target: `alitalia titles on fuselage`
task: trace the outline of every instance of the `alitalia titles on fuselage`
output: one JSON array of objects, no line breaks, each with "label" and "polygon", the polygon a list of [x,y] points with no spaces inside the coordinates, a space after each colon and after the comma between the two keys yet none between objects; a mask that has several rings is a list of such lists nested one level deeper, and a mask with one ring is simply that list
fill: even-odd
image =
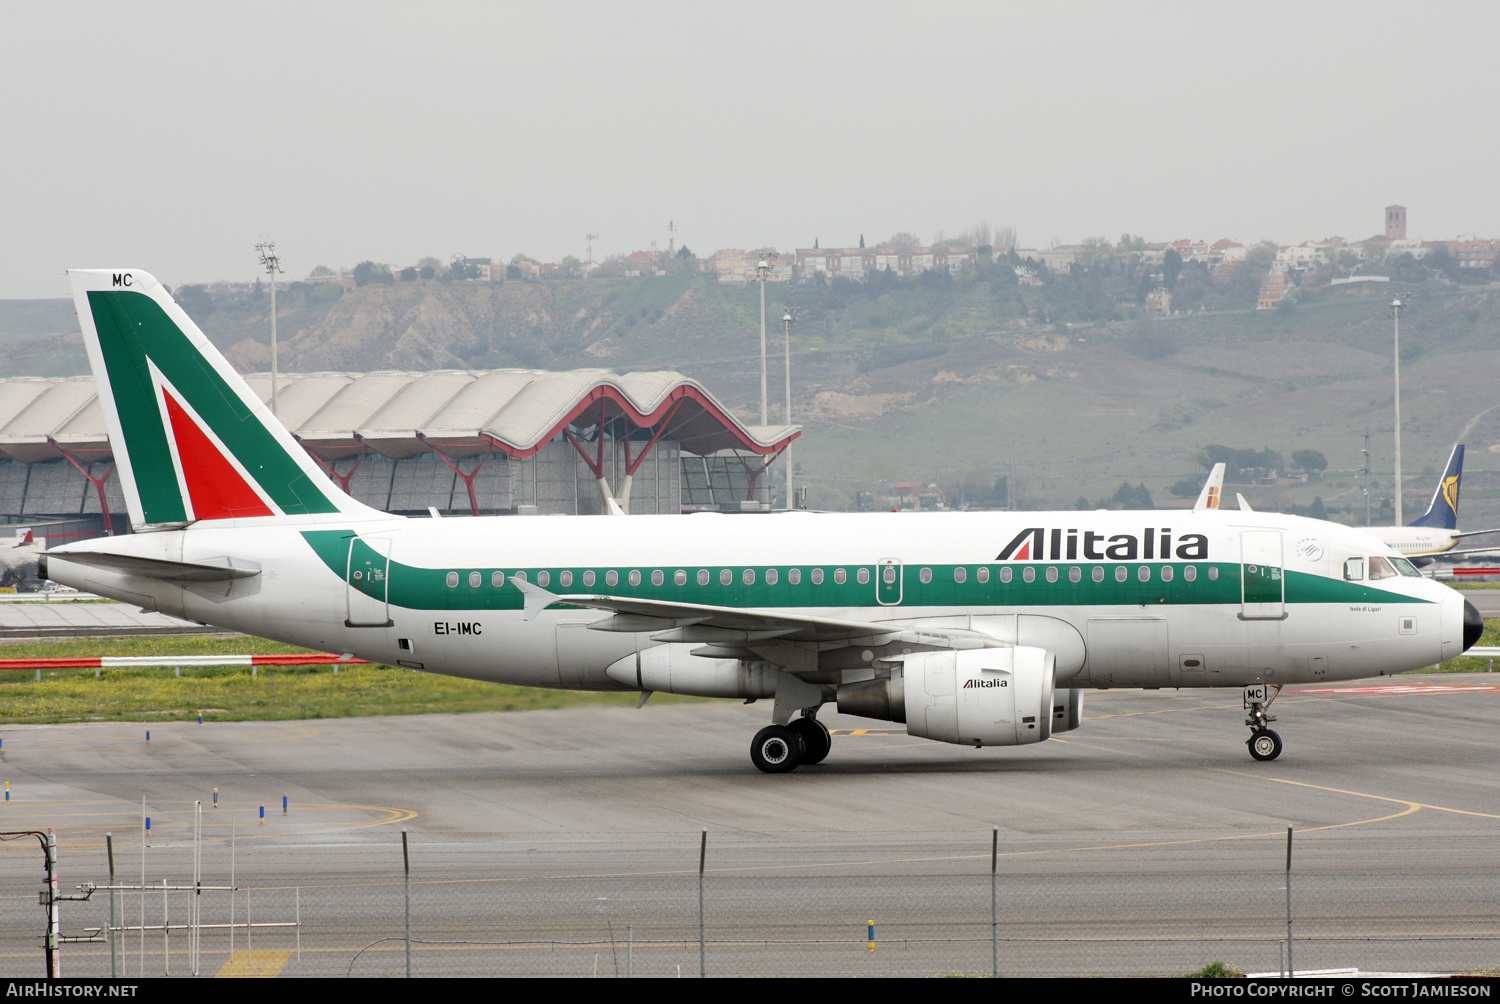
[{"label": "alitalia titles on fuselage", "polygon": [[1134,561],[1139,560],[1208,560],[1208,539],[1206,535],[1194,533],[1184,534],[1174,540],[1171,527],[1144,528],[1140,534],[1105,534],[1090,530],[1028,527],[1016,535],[997,555],[996,561],[1093,560]]}]

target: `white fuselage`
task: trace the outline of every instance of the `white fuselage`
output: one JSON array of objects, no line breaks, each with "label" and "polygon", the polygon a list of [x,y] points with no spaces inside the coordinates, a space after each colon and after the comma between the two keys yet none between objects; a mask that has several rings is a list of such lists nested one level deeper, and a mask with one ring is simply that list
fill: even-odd
[{"label": "white fuselage", "polygon": [[[835,514],[457,518],[433,519],[322,517],[229,520],[70,545],[50,552],[47,574],[58,582],[219,627],[374,661],[495,682],[578,689],[637,689],[616,665],[662,643],[658,631],[591,630],[611,615],[599,610],[555,606],[527,621],[512,576],[522,573],[554,592],[627,595],[742,609],[746,614],[804,613],[885,624],[957,629],[1055,652],[1057,686],[1194,687],[1355,679],[1429,666],[1463,651],[1462,596],[1435,581],[1403,576],[1372,582],[1345,581],[1345,559],[1387,552],[1364,532],[1299,517],[1219,510],[1206,512]],[[260,566],[260,575],[221,582],[176,582],[67,561],[72,548],[195,563],[227,558]],[[799,652],[802,677],[835,684],[861,679],[869,663],[911,649],[894,642],[879,653]],[[383,599],[356,588],[348,539],[355,537],[388,556]],[[1033,529],[1037,546],[1023,557],[999,555]],[[882,561],[897,565],[895,583],[881,588]],[[324,534],[322,557],[309,542],[308,532]]]}]

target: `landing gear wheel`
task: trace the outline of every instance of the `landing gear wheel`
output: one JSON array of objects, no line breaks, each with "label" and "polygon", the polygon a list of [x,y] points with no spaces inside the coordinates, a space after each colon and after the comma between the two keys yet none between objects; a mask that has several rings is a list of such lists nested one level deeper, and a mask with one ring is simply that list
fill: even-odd
[{"label": "landing gear wheel", "polygon": [[1265,729],[1254,732],[1247,744],[1251,755],[1256,761],[1268,761],[1276,759],[1282,750],[1283,744],[1279,735],[1274,730]]},{"label": "landing gear wheel", "polygon": [[786,773],[795,769],[804,761],[804,749],[802,740],[795,730],[785,726],[771,725],[759,731],[752,742],[751,753],[752,762],[760,770],[767,773]]},{"label": "landing gear wheel", "polygon": [[804,754],[801,762],[805,765],[812,765],[822,762],[831,750],[831,736],[828,729],[814,717],[800,717],[789,724],[788,728],[797,733],[803,744]]}]

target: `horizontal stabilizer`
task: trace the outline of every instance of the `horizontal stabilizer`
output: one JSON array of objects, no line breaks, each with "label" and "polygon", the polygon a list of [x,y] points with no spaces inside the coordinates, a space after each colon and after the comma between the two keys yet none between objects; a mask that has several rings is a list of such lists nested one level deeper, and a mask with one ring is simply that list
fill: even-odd
[{"label": "horizontal stabilizer", "polygon": [[42,557],[39,574],[46,579],[48,562],[63,561],[147,578],[178,582],[219,582],[257,576],[262,572],[258,564],[230,557],[211,558],[193,562],[185,562],[113,553],[70,550],[66,552],[56,552]]}]

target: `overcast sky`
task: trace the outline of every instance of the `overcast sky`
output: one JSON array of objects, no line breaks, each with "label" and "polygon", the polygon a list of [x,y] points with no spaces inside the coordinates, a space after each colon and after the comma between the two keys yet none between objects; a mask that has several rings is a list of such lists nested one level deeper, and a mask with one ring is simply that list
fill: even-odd
[{"label": "overcast sky", "polygon": [[424,255],[583,257],[585,233],[599,233],[595,256],[667,244],[667,223],[700,256],[722,247],[841,245],[911,229],[926,241],[983,220],[1016,228],[1023,247],[1133,232],[1154,240],[1363,238],[1379,230],[1386,203],[1407,204],[1412,237],[1500,236],[1497,191],[1500,6],[1492,3],[946,3],[936,2],[167,4],[136,0],[128,4],[3,2],[0,38],[0,298],[67,296],[67,266],[139,266],[170,284],[253,277],[255,239],[273,236],[294,279],[318,264],[409,263]]}]

